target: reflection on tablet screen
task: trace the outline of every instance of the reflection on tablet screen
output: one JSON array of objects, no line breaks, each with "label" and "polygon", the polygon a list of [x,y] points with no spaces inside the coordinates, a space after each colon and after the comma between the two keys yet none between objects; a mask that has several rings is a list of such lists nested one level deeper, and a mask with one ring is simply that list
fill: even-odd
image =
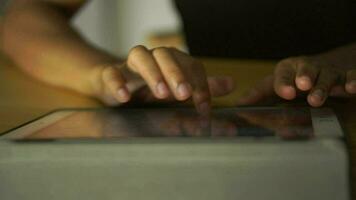
[{"label": "reflection on tablet screen", "polygon": [[143,137],[234,137],[252,137],[257,138],[272,137],[276,137],[284,139],[305,139],[313,137],[313,132],[311,116],[309,109],[282,108],[276,109],[218,109],[214,110],[210,118],[203,118],[196,113],[193,109],[104,109],[77,111],[57,121],[31,133],[26,135],[25,139],[77,138],[110,138]]}]

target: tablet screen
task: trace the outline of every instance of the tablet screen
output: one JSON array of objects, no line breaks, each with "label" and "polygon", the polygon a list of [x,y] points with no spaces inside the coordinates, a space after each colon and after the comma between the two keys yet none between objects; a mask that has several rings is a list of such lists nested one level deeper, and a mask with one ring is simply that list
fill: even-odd
[{"label": "tablet screen", "polygon": [[271,137],[285,139],[306,139],[314,137],[314,131],[310,109],[308,108],[236,108],[214,109],[211,116],[207,118],[199,116],[194,109],[186,108],[119,109],[114,109],[67,110],[54,112],[34,122],[13,131],[12,138],[21,139],[45,139],[68,138],[116,138],[139,137],[245,137],[262,138]]}]

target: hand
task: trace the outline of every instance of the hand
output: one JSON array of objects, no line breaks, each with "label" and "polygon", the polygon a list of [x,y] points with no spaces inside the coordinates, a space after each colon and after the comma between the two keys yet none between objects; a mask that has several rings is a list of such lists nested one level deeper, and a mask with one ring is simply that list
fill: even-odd
[{"label": "hand", "polygon": [[195,105],[198,111],[203,114],[208,114],[210,111],[210,96],[222,96],[230,93],[233,89],[233,80],[228,77],[212,78],[214,77],[207,78],[203,64],[190,56],[174,48],[165,48],[163,47],[150,50],[143,46],[137,46],[131,50],[125,63],[120,65],[115,65],[100,66],[99,75],[95,82],[97,96],[108,104],[113,105],[130,101],[139,89],[147,85],[151,93],[146,92],[144,96],[140,95],[140,101],[146,101],[152,97],[156,100],[163,99],[183,101],[192,98]]},{"label": "hand", "polygon": [[323,105],[328,97],[328,96],[343,97],[355,97],[356,91],[356,69],[347,69],[339,67],[326,63],[321,60],[310,57],[296,57],[285,59],[278,63],[273,75],[267,77],[256,85],[250,92],[239,100],[238,104],[241,105],[255,104],[278,96],[286,100],[293,100],[300,94],[306,93],[306,98],[309,104],[314,107],[319,107]]}]

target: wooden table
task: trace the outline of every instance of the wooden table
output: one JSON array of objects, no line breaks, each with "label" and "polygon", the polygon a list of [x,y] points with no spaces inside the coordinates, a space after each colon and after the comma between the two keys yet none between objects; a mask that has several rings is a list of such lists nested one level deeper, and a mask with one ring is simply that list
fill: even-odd
[{"label": "wooden table", "polygon": [[[67,90],[51,87],[30,78],[17,69],[13,64],[3,56],[0,56],[0,132],[2,132],[58,108],[83,107],[96,107],[103,106],[98,101]],[[213,105],[218,106],[233,106],[239,96],[257,81],[273,71],[275,62],[269,61],[235,60],[203,59],[207,69],[208,74],[223,75],[231,75],[236,81],[237,89],[231,95],[213,100]],[[347,100],[332,100],[327,103],[335,109],[343,123],[347,138],[350,155],[351,171],[352,195],[356,200],[356,172],[356,99],[351,99]]]}]

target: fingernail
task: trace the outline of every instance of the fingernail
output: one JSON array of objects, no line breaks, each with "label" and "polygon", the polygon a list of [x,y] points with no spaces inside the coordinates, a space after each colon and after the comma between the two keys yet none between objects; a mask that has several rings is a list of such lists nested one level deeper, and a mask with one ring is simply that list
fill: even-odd
[{"label": "fingernail", "polygon": [[309,82],[310,80],[310,78],[306,76],[303,76],[299,77],[300,81],[303,82]]},{"label": "fingernail", "polygon": [[187,83],[180,83],[177,88],[177,92],[180,97],[185,98],[189,96],[190,96],[191,88],[189,84]]},{"label": "fingernail", "polygon": [[159,82],[156,86],[156,90],[159,97],[164,98],[168,96],[169,90],[165,83],[161,81],[162,82]]},{"label": "fingernail", "polygon": [[286,86],[282,87],[281,95],[282,93],[283,97],[284,98],[288,100],[294,100],[292,99],[296,98],[296,89],[292,86]]},{"label": "fingernail", "polygon": [[210,113],[210,106],[208,102],[204,102],[200,104],[199,107],[199,112],[203,115],[209,115]]},{"label": "fingernail", "polygon": [[128,89],[122,88],[120,88],[117,92],[117,94],[119,98],[122,102],[127,102],[129,99],[129,94],[127,90]]},{"label": "fingernail", "polygon": [[321,101],[324,99],[324,92],[320,89],[315,90],[312,94],[313,96],[317,98]]},{"label": "fingernail", "polygon": [[301,77],[299,77],[297,81],[298,81],[298,85],[302,88],[299,89],[305,90],[310,89],[311,86],[310,85],[311,81],[309,77],[303,76]]}]

